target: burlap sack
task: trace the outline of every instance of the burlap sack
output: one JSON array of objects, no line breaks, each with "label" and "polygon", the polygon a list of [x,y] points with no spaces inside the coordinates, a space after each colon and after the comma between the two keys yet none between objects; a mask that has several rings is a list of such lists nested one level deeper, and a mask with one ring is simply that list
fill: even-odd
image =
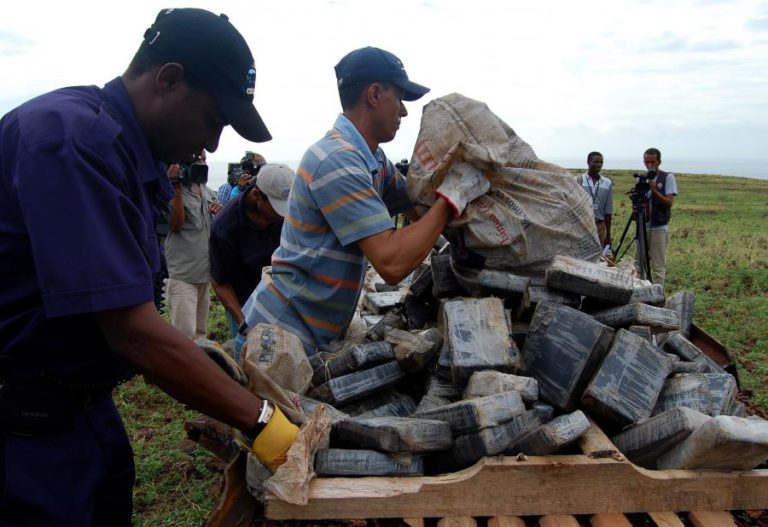
[{"label": "burlap sack", "polygon": [[452,255],[460,265],[469,267],[504,269],[528,275],[544,273],[554,255],[565,255],[596,262],[601,254],[590,197],[579,186],[572,175],[560,167],[538,159],[532,148],[482,103],[455,93],[432,101],[424,107],[420,131],[411,161],[407,179],[410,199],[425,211],[434,203],[435,193],[452,163],[464,160],[483,170],[491,185],[490,191],[470,204],[462,216],[450,224],[454,250]]},{"label": "burlap sack", "polygon": [[266,324],[258,324],[248,332],[245,361],[250,363],[269,377],[277,384],[283,388],[299,394],[305,393],[310,385],[313,371],[300,340],[297,336],[277,326]]}]

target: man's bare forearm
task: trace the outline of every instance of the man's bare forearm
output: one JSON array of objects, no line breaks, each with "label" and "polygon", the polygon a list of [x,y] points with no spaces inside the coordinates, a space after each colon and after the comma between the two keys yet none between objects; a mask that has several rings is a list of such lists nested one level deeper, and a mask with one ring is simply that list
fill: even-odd
[{"label": "man's bare forearm", "polygon": [[97,317],[103,333],[111,348],[129,361],[152,382],[176,399],[207,415],[243,430],[249,430],[255,427],[260,410],[261,400],[233,380],[188,338],[161,318],[151,303],[102,312]]}]

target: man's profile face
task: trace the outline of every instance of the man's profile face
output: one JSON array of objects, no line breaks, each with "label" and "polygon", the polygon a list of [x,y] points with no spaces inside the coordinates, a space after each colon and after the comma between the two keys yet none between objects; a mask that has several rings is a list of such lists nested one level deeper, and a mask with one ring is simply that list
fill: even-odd
[{"label": "man's profile face", "polygon": [[643,155],[643,161],[645,166],[647,170],[652,171],[650,170],[657,171],[660,164],[656,154],[647,154],[647,153]]},{"label": "man's profile face", "polygon": [[192,162],[196,155],[205,150],[212,153],[217,149],[220,136],[225,123],[220,115],[215,101],[211,95],[203,89],[190,86],[187,82],[181,81],[176,88],[167,92],[163,97],[161,114],[154,124],[154,135],[153,148],[157,153],[159,158],[167,162]]},{"label": "man's profile face", "polygon": [[598,155],[592,157],[588,162],[588,168],[590,173],[595,174],[599,173],[602,168],[603,164],[603,157]]},{"label": "man's profile face", "polygon": [[378,107],[374,109],[375,121],[378,129],[379,141],[383,143],[393,140],[400,125],[401,118],[407,116],[408,113],[402,101],[404,93],[401,89],[395,86],[387,84],[381,84],[380,101]]}]

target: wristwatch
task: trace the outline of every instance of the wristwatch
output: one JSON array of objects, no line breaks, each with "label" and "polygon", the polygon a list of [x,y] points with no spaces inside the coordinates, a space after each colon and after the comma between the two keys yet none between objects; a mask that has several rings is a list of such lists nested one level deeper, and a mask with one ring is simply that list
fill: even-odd
[{"label": "wristwatch", "polygon": [[274,405],[264,398],[260,414],[257,420],[256,426],[252,429],[246,432],[242,434],[252,443],[255,439],[263,430],[269,422],[275,410]]}]

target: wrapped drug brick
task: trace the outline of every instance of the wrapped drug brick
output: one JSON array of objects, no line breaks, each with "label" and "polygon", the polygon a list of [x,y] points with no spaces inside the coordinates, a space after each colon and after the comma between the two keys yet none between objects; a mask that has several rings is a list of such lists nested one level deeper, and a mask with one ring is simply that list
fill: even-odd
[{"label": "wrapped drug brick", "polygon": [[397,291],[375,292],[370,292],[366,293],[363,302],[365,308],[373,314],[383,314],[402,303],[403,292],[396,290]]},{"label": "wrapped drug brick", "polygon": [[685,439],[692,433],[712,417],[690,408],[678,407],[667,411],[626,429],[611,438],[613,442],[630,461],[641,466],[652,469],[656,468],[656,460],[676,444]]},{"label": "wrapped drug brick", "polygon": [[327,410],[333,424],[334,424],[351,416],[350,415],[337,409],[333,406],[303,395],[298,395],[301,408],[305,415],[311,414],[318,405],[324,406]]},{"label": "wrapped drug brick", "polygon": [[363,398],[374,393],[384,390],[392,386],[405,376],[405,375],[395,360],[375,367],[334,378],[312,390],[310,396],[321,401],[337,406],[354,400]]},{"label": "wrapped drug brick", "polygon": [[713,373],[724,373],[725,370],[689,340],[680,331],[676,331],[669,334],[666,339],[663,346],[665,350],[675,354],[685,361],[693,362],[703,366],[706,372]]},{"label": "wrapped drug brick", "polygon": [[555,418],[519,439],[508,451],[513,452],[517,451],[529,455],[549,455],[573,443],[590,430],[591,425],[584,413],[580,409],[571,413],[562,415]]},{"label": "wrapped drug brick", "polygon": [[400,310],[400,308],[395,308],[395,309],[388,311],[381,320],[368,330],[367,338],[372,341],[380,341],[384,340],[386,332],[389,328],[406,329],[407,327],[407,323]]},{"label": "wrapped drug brick", "polygon": [[372,450],[348,449],[324,449],[317,452],[314,459],[314,469],[317,475],[322,476],[407,476],[424,475],[424,464],[422,456],[412,456],[409,462],[404,462],[384,453]]},{"label": "wrapped drug brick", "polygon": [[514,372],[522,369],[522,361],[519,352],[509,335],[502,302],[497,298],[483,298],[479,299],[463,298],[444,302],[441,307],[440,325],[444,333],[450,359],[452,379],[455,383],[466,382],[473,372],[488,369],[493,369],[506,372]]},{"label": "wrapped drug brick", "polygon": [[438,396],[427,393],[423,396],[418,405],[414,413],[419,413],[426,412],[433,409],[450,404],[451,402],[450,400],[443,397]]},{"label": "wrapped drug brick", "polygon": [[531,329],[522,353],[526,368],[530,375],[538,381],[540,399],[558,408],[568,411],[574,410],[583,390],[595,369],[605,354],[613,339],[614,331],[586,314],[568,307],[543,303],[538,306],[531,321]]},{"label": "wrapped drug brick", "polygon": [[531,410],[535,412],[539,419],[542,424],[548,423],[554,418],[555,412],[555,408],[548,404],[541,401],[536,401],[531,404]]},{"label": "wrapped drug brick", "polygon": [[385,340],[392,345],[394,355],[403,370],[408,373],[415,373],[425,369],[439,353],[443,341],[442,333],[434,327],[424,331],[406,331],[393,328],[386,332]]},{"label": "wrapped drug brick", "polygon": [[640,303],[635,303],[599,311],[591,314],[596,320],[613,328],[625,328],[632,325],[648,326],[654,334],[676,330],[679,326],[680,321],[679,316],[676,311]]},{"label": "wrapped drug brick", "polygon": [[659,414],[677,406],[683,406],[695,409],[710,416],[723,415],[729,415],[734,402],[737,391],[736,379],[728,373],[699,373],[697,374],[683,374],[674,376],[666,381],[655,407],[654,414]]},{"label": "wrapped drug brick", "polygon": [[432,255],[430,263],[432,272],[432,293],[435,298],[451,298],[466,295],[466,291],[461,286],[453,272],[451,265],[451,257],[448,252]]},{"label": "wrapped drug brick", "polygon": [[632,294],[628,303],[643,303],[658,307],[664,306],[666,300],[663,287],[661,284],[650,284],[633,288]]},{"label": "wrapped drug brick", "polygon": [[450,424],[453,434],[460,434],[484,428],[498,425],[524,413],[526,409],[519,393],[512,391],[460,401],[428,410],[415,413],[412,416],[416,418],[442,420]]},{"label": "wrapped drug brick", "polygon": [[359,417],[369,417],[390,416],[407,417],[414,413],[416,409],[416,404],[414,400],[411,396],[388,390],[366,399],[361,399],[353,402],[340,408],[340,410],[345,412],[352,416]]},{"label": "wrapped drug brick", "polygon": [[650,417],[665,381],[670,371],[672,361],[649,342],[621,328],[616,334],[612,345],[581,398],[585,408],[618,424],[624,426],[644,420]]},{"label": "wrapped drug brick", "polygon": [[496,296],[511,301],[513,305],[519,303],[527,293],[531,278],[509,272],[491,269],[476,270],[459,266],[452,260],[452,268],[455,278],[466,292],[472,297]]},{"label": "wrapped drug brick", "polygon": [[760,419],[746,419],[737,417],[720,415],[713,418],[703,424],[688,437],[659,458],[657,465],[659,469],[705,469],[728,470],[749,470],[768,460],[768,421]]},{"label": "wrapped drug brick", "polygon": [[313,366],[313,373],[312,380],[314,385],[318,386],[334,378],[353,372],[391,361],[396,358],[392,345],[384,341],[357,344],[343,347],[341,351],[335,353],[321,352],[314,355],[310,360]]},{"label": "wrapped drug brick", "polygon": [[518,320],[530,320],[536,308],[539,304],[544,302],[563,305],[574,308],[579,308],[582,300],[581,296],[578,294],[547,287],[543,285],[538,285],[530,284],[527,293],[523,298],[515,312],[515,318]]},{"label": "wrapped drug brick", "polygon": [[512,391],[518,392],[524,402],[532,402],[537,400],[539,392],[538,383],[535,378],[508,374],[492,370],[485,370],[473,373],[468,382],[463,394],[463,399],[468,399]]},{"label": "wrapped drug brick", "polygon": [[334,430],[338,437],[355,445],[384,451],[392,453],[422,453],[449,449],[452,445],[452,437],[450,425],[444,421],[401,417],[379,417],[361,418],[357,417],[344,420],[336,425]]},{"label": "wrapped drug brick", "polygon": [[653,343],[653,336],[650,327],[646,326],[636,325],[631,325],[626,329],[630,332],[641,337],[649,342]]},{"label": "wrapped drug brick", "polygon": [[631,272],[614,267],[613,268],[570,257],[558,255],[554,257],[550,266],[545,273],[546,286],[618,304],[626,304],[630,300],[633,289],[633,285]]},{"label": "wrapped drug brick", "polygon": [[461,398],[464,388],[464,384],[456,384],[449,380],[437,375],[430,375],[426,384],[426,392],[427,394],[444,398],[454,401]]},{"label": "wrapped drug brick", "polygon": [[680,331],[683,336],[687,338],[691,336],[695,304],[695,297],[693,293],[688,291],[681,291],[674,294],[667,299],[664,307],[675,311],[679,314],[681,322],[680,325]]},{"label": "wrapped drug brick", "polygon": [[529,410],[505,423],[456,437],[449,456],[455,465],[464,465],[477,461],[483,457],[496,455],[500,454],[526,434],[538,428],[541,424],[535,411]]}]

